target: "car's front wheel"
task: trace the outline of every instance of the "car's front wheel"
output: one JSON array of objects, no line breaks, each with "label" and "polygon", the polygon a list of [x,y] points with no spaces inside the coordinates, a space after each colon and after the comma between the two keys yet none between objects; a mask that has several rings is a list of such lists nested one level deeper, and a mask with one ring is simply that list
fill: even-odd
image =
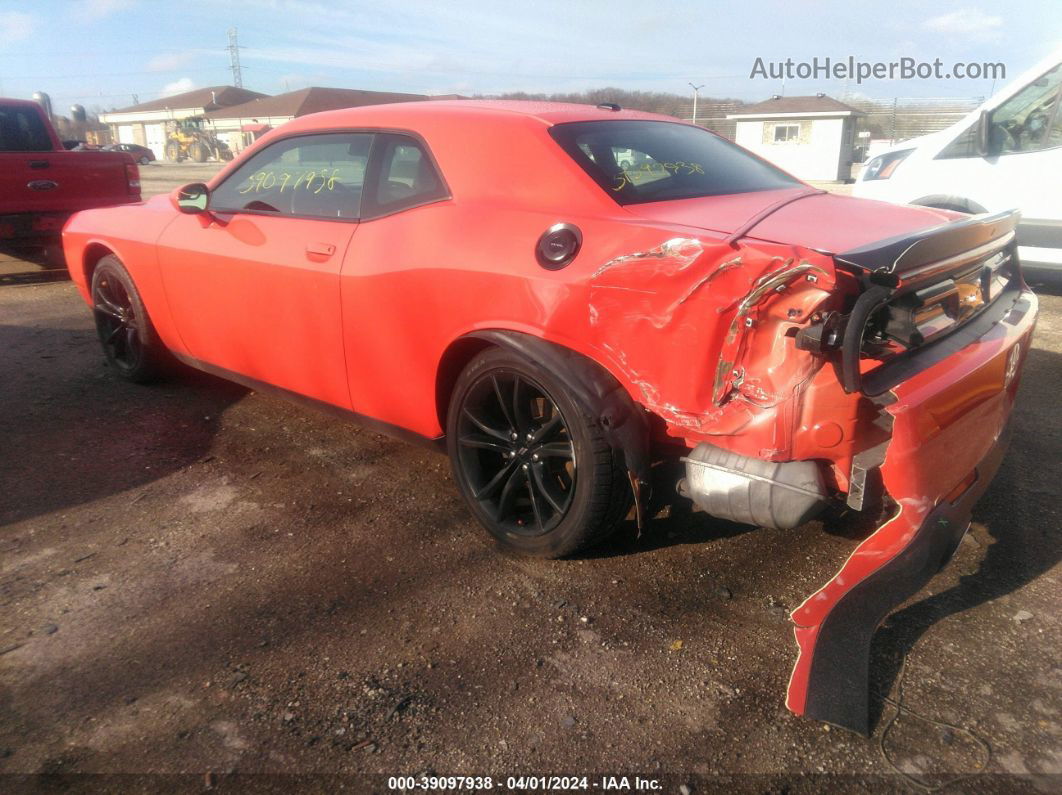
[{"label": "car's front wheel", "polygon": [[145,383],[155,379],[162,373],[168,360],[167,351],[158,336],[149,318],[131,277],[117,257],[109,255],[99,259],[92,276],[91,291],[96,328],[106,359],[123,378],[136,383]]},{"label": "car's front wheel", "polygon": [[599,426],[570,395],[562,382],[546,369],[510,350],[491,348],[477,355],[459,375],[448,411],[447,444],[456,481],[472,512],[502,546],[518,553],[543,557],[561,557],[596,543],[611,533],[629,510],[632,492],[619,456],[608,444]]},{"label": "car's front wheel", "polygon": [[138,162],[142,165],[148,165],[150,162],[150,158],[146,155],[142,155]]}]

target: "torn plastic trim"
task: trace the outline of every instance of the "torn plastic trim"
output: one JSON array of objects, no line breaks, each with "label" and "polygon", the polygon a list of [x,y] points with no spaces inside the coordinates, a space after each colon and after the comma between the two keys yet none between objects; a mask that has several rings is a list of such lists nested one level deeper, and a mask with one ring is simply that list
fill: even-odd
[{"label": "torn plastic trim", "polygon": [[785,701],[789,710],[865,734],[870,730],[868,698],[871,640],[883,617],[926,584],[950,556],[970,521],[973,505],[988,486],[1003,457],[1022,358],[1029,347],[1036,320],[1036,296],[1024,291],[1020,299],[1029,305],[1025,311],[1009,313],[979,339],[925,371],[901,383],[887,395],[875,398],[885,439],[869,434],[866,464],[873,466],[876,444],[886,442],[884,460],[879,468],[882,488],[895,505],[892,515],[858,545],[834,576],[792,612],[791,618],[798,650]]},{"label": "torn plastic trim", "polygon": [[[845,592],[818,626],[806,672],[799,676],[806,651],[802,648],[790,682],[786,706],[800,714],[868,736],[870,732],[869,715],[869,673],[872,638],[880,624],[891,611],[922,589],[950,559],[969,526],[973,507],[990,483],[1001,463],[1007,448],[1007,438],[1001,438],[977,467],[975,480],[957,500],[939,504],[919,523],[915,517],[917,511],[901,503],[897,511],[873,536],[882,534],[909,539],[904,547],[874,571]],[[799,710],[794,707],[797,700],[804,702]],[[798,644],[801,628],[797,625]]]}]

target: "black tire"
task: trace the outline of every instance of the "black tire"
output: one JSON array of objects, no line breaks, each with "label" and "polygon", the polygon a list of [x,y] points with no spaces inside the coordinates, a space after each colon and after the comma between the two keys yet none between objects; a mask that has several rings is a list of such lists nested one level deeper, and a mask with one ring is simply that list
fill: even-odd
[{"label": "black tire", "polygon": [[196,141],[189,146],[189,156],[195,163],[202,163],[206,162],[209,156],[209,152],[206,146],[202,142]]},{"label": "black tire", "polygon": [[599,425],[569,394],[562,382],[540,365],[508,349],[490,348],[477,355],[464,369],[454,387],[447,417],[447,444],[455,480],[474,515],[504,549],[524,555],[549,558],[563,557],[597,543],[612,533],[631,508],[631,488],[620,456],[606,441]]},{"label": "black tire", "polygon": [[181,162],[182,158],[182,153],[180,145],[177,141],[170,140],[165,147],[165,154],[167,159],[173,162]]},{"label": "black tire", "polygon": [[140,165],[147,165],[150,163],[150,159],[147,155],[143,155],[138,161]]},{"label": "black tire", "polygon": [[135,383],[146,383],[154,380],[163,374],[170,358],[167,350],[156,333],[131,277],[117,257],[109,255],[99,260],[93,273],[91,284],[91,293],[97,332],[108,363],[125,379]]}]

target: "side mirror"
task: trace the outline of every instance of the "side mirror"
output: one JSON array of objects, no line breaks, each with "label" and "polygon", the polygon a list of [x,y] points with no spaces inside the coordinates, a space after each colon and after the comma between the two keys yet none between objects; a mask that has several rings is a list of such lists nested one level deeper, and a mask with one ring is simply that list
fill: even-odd
[{"label": "side mirror", "polygon": [[998,141],[998,136],[993,135],[993,129],[992,112],[988,110],[981,110],[977,128],[977,143],[978,153],[983,157],[991,156],[998,153],[998,146],[994,146]]},{"label": "side mirror", "polygon": [[175,190],[172,196],[173,202],[179,212],[190,214],[201,214],[207,211],[209,199],[209,187],[203,183],[190,183]]}]

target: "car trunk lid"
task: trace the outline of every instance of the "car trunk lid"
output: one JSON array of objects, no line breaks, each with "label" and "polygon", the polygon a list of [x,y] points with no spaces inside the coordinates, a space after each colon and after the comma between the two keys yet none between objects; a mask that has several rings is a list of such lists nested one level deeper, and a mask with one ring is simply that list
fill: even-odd
[{"label": "car trunk lid", "polygon": [[636,214],[655,221],[680,224],[729,236],[745,227],[760,214],[775,205],[780,205],[746,230],[747,237],[779,243],[800,245],[806,248],[832,253],[843,252],[901,236],[932,229],[951,222],[960,216],[949,211],[887,203],[826,193],[812,193],[806,185],[789,189],[753,192],[741,194],[628,205],[627,209]]}]

